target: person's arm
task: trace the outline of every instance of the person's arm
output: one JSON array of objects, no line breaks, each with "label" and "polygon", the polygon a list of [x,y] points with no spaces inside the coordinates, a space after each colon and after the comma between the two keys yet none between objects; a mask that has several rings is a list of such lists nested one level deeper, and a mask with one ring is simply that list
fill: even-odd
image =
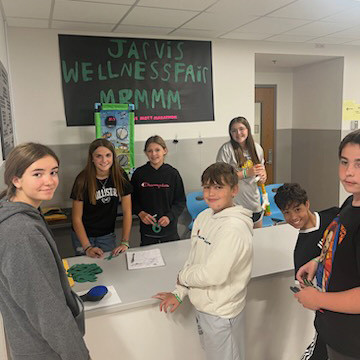
[{"label": "person's arm", "polygon": [[35,332],[39,334],[59,356],[63,360],[89,360],[89,354],[82,336],[71,311],[67,305],[60,279],[58,266],[50,247],[43,235],[36,231],[36,228],[32,227],[14,237],[12,245],[7,248],[6,260],[1,264],[4,274],[8,280],[10,294],[22,310],[23,314],[31,324]]},{"label": "person's arm", "polygon": [[360,314],[360,287],[354,288],[349,290],[338,292],[321,292],[316,289],[312,287],[306,287],[299,292],[294,295],[302,305],[306,308],[313,310],[317,310],[324,309],[329,310],[335,312],[339,312],[349,314]]},{"label": "person's arm", "polygon": [[92,247],[90,242],[87,236],[85,228],[82,221],[83,209],[83,201],[73,200],[72,209],[72,222],[73,228],[84,250],[86,255],[90,257],[97,258],[102,257],[104,254],[100,248],[96,247]]},{"label": "person's arm", "polygon": [[213,249],[209,255],[205,264],[192,264],[184,268],[179,274],[179,282],[184,286],[201,288],[211,286],[221,285],[227,280],[231,270],[236,263],[242,262],[244,265],[252,262],[252,236],[250,231],[244,227],[240,228],[235,228],[231,226],[223,227],[219,230],[218,234],[213,235],[221,239],[221,241],[217,241],[212,244]]},{"label": "person's arm", "polygon": [[174,192],[173,201],[171,205],[170,210],[166,215],[165,213],[165,217],[167,217],[169,221],[167,221],[163,225],[163,220],[162,222],[163,217],[159,219],[158,223],[162,226],[166,226],[172,221],[176,219],[180,216],[186,205],[186,200],[183,182],[181,177],[178,171],[176,171],[176,175],[174,180]]},{"label": "person's arm", "polygon": [[[216,159],[216,162],[223,162],[228,164],[233,165],[232,163],[233,161],[237,162],[233,158],[234,155],[228,150],[230,149],[223,146],[219,149]],[[247,178],[255,176],[255,169],[254,167],[243,169],[238,169],[238,167],[236,167],[238,179],[243,180]]]},{"label": "person's arm", "polygon": [[[152,297],[161,300],[159,307],[160,311],[164,311],[166,313],[170,308],[170,312],[174,312],[179,306],[183,300],[188,294],[189,289],[185,286],[179,284],[179,274],[178,276],[176,288],[172,293],[168,292],[159,292]],[[191,234],[191,248],[187,259],[183,267],[183,270],[189,266],[193,263],[193,258],[195,253],[196,239],[197,230],[198,230],[199,219],[197,218],[194,223],[193,228]]]},{"label": "person's arm", "polygon": [[129,194],[127,195],[122,197],[121,199],[121,203],[123,215],[122,224],[123,225],[122,230],[122,236],[120,246],[114,249],[113,252],[114,255],[118,255],[120,252],[124,252],[129,248],[129,244],[130,234],[132,223],[132,216],[131,199],[131,195]]},{"label": "person's arm", "polygon": [[135,215],[139,216],[139,214],[142,210],[140,198],[140,192],[141,186],[140,188],[139,170],[135,170],[135,171],[131,179],[131,183],[133,187],[133,191],[131,195],[132,205],[132,211]]},{"label": "person's arm", "polygon": [[258,176],[259,178],[259,182],[263,184],[265,184],[265,183],[267,179],[267,175],[266,170],[264,165],[260,164],[256,164],[252,169],[254,169],[254,176]]}]

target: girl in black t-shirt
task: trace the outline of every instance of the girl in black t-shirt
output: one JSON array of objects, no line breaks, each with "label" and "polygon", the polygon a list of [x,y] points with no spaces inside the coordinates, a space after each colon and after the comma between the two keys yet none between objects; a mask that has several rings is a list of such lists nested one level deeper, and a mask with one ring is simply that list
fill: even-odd
[{"label": "girl in black t-shirt", "polygon": [[[115,256],[120,253],[126,251],[129,246],[129,239],[132,222],[131,195],[132,187],[128,180],[127,175],[116,160],[115,150],[111,142],[102,138],[93,141],[90,145],[86,167],[80,173],[75,180],[71,194],[73,200],[72,213],[72,241],[76,255],[86,255],[92,257],[103,257],[104,251],[111,251]],[[119,201],[120,197],[123,214],[123,220],[122,237],[120,246],[116,247],[116,237],[114,231]]]}]

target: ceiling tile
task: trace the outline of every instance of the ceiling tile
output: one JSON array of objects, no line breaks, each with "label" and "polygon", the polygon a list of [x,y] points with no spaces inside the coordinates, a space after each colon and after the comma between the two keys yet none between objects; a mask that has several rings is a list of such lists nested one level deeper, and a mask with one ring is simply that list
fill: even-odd
[{"label": "ceiling tile", "polygon": [[328,36],[330,37],[321,37],[308,41],[310,43],[329,44],[343,44],[353,40],[355,39],[343,38],[338,38],[332,37]]},{"label": "ceiling tile", "polygon": [[48,28],[50,22],[46,19],[36,19],[16,18],[8,17],[6,20],[8,26],[13,27],[17,27],[38,28]]},{"label": "ceiling tile", "polygon": [[124,25],[119,25],[113,32],[119,33],[136,34],[142,34],[142,35],[146,34],[153,35],[166,35],[170,33],[175,28],[157,27],[136,26]]},{"label": "ceiling tile", "polygon": [[308,21],[295,19],[275,18],[263,17],[250,23],[240,27],[235,32],[246,32],[259,33],[278,34],[306,24],[308,23]]},{"label": "ceiling tile", "polygon": [[360,37],[360,26],[356,26],[342,31],[340,31],[334,34],[331,35],[334,37],[356,37],[356,38]]},{"label": "ceiling tile", "polygon": [[154,8],[142,7],[134,7],[131,11],[121,23],[123,25],[153,26],[158,27],[178,27],[183,24],[190,19],[198,14],[198,12],[192,11],[174,10]]},{"label": "ceiling tile", "polygon": [[47,19],[50,14],[51,4],[51,0],[2,0],[2,2],[6,16],[7,17],[22,17],[39,18],[43,18]]},{"label": "ceiling tile", "polygon": [[53,18],[55,20],[61,20],[100,23],[111,23],[116,24],[125,14],[130,8],[130,6],[123,5],[107,4],[99,4],[86,2],[57,0],[55,3]]},{"label": "ceiling tile", "polygon": [[193,29],[212,30],[225,31],[232,30],[242,25],[257,19],[257,17],[248,15],[244,15],[234,14],[230,17],[226,17],[213,13],[207,12],[203,12],[185,24],[183,28]]},{"label": "ceiling tile", "polygon": [[354,26],[359,24],[360,22],[360,7],[356,7],[349,10],[344,11],[332,16],[327,17],[323,19],[324,21],[335,22],[343,23],[348,25],[348,27]]},{"label": "ceiling tile", "polygon": [[358,40],[357,40],[345,43],[344,45],[347,45],[360,46],[360,39]]},{"label": "ceiling tile", "polygon": [[152,7],[169,9],[192,10],[199,11],[203,11],[211,5],[217,2],[214,0],[180,0],[182,1],[176,0],[141,0],[136,4],[139,6]]},{"label": "ceiling tile", "polygon": [[230,15],[236,14],[243,15],[245,14],[250,15],[261,16],[278,9],[279,8],[293,2],[293,0],[237,0],[221,0],[208,9],[210,11],[222,13],[227,13]]},{"label": "ceiling tile", "polygon": [[313,22],[300,27],[289,31],[285,34],[299,35],[320,36],[322,36],[344,30],[347,26],[344,24],[334,23],[328,22],[324,22],[316,21],[318,22]]},{"label": "ceiling tile", "polygon": [[55,29],[64,30],[73,30],[88,31],[92,32],[95,31],[106,32],[110,32],[114,26],[113,24],[95,23],[83,22],[74,22],[60,21],[54,20],[51,24],[51,28]]},{"label": "ceiling tile", "polygon": [[301,19],[312,20],[317,20],[322,18],[328,16],[332,15],[344,10],[349,6],[349,2],[345,1],[333,0],[298,0],[287,6],[272,13],[271,15],[275,17],[281,17]]},{"label": "ceiling tile", "polygon": [[231,32],[224,35],[220,36],[220,38],[225,39],[232,39],[251,40],[263,40],[271,36],[271,34],[267,33],[243,33],[235,32]]},{"label": "ceiling tile", "polygon": [[282,34],[280,35],[276,35],[269,38],[267,40],[271,41],[284,42],[305,42],[314,38],[313,36],[299,35],[292,35]]}]

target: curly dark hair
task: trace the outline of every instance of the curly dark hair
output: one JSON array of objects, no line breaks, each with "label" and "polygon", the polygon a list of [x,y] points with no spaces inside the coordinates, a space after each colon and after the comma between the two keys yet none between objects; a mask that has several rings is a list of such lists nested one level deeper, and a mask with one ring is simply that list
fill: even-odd
[{"label": "curly dark hair", "polygon": [[308,197],[306,191],[297,183],[285,183],[278,188],[274,197],[274,201],[281,211],[287,210],[291,206],[297,206],[301,204],[306,204]]}]

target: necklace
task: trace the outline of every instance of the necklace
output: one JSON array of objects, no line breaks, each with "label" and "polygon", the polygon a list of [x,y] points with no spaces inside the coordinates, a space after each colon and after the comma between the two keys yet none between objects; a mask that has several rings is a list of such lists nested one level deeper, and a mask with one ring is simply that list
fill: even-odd
[{"label": "necklace", "polygon": [[104,188],[105,190],[105,187],[108,181],[109,177],[107,178],[102,182],[100,179],[97,179],[101,185],[103,190]]}]

